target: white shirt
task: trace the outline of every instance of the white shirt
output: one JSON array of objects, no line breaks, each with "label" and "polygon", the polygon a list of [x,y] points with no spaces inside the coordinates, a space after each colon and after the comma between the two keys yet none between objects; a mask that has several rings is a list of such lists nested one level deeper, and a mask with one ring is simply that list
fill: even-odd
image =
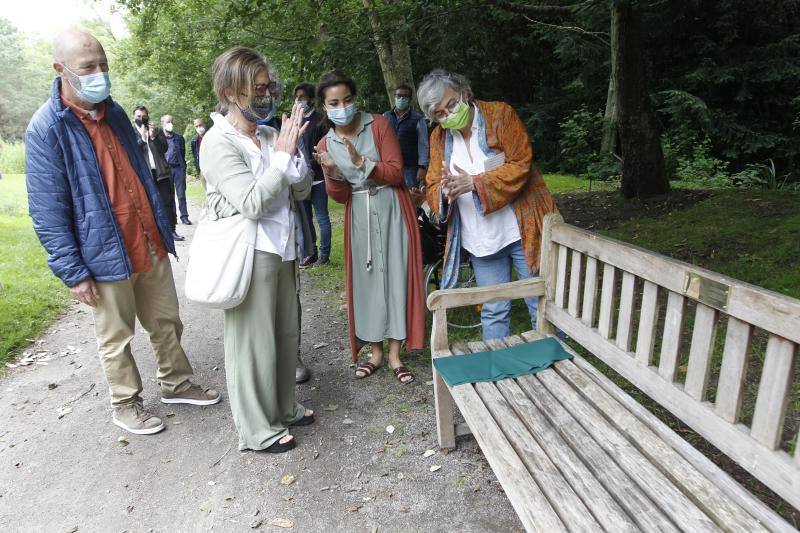
[{"label": "white shirt", "polygon": [[[295,226],[294,214],[290,205],[290,187],[285,187],[258,220],[258,224],[255,243],[256,250],[280,255],[283,261],[292,261],[296,259]],[[263,176],[271,166],[281,169],[291,185],[300,182],[307,171],[307,165],[299,150],[293,159],[288,153],[274,150],[273,145],[268,145],[262,140],[260,149],[251,138],[237,130],[220,114],[212,113],[215,126],[221,127],[225,133],[234,135],[247,151],[255,179]]]},{"label": "white shirt", "polygon": [[[476,208],[473,193],[469,192],[460,196],[457,200],[461,222],[461,231],[462,247],[474,256],[483,257],[494,254],[509,245],[521,239],[518,223],[512,208],[508,205],[499,210],[487,215],[481,214]],[[484,163],[488,158],[481,149],[479,142],[479,110],[476,105],[471,130],[472,132],[468,146],[459,130],[453,130],[453,145],[450,163],[450,172],[457,174],[456,165],[474,177],[486,171]]]}]

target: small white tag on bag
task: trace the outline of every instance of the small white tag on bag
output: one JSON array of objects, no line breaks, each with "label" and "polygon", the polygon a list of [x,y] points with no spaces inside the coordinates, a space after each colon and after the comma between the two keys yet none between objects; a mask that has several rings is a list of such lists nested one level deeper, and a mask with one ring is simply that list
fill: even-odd
[{"label": "small white tag on bag", "polygon": [[251,279],[254,253],[254,246],[258,222],[237,214],[232,216],[216,220],[202,219],[199,223],[189,249],[189,258],[185,280],[185,294],[188,300],[210,308],[227,309],[238,306],[246,297]]}]

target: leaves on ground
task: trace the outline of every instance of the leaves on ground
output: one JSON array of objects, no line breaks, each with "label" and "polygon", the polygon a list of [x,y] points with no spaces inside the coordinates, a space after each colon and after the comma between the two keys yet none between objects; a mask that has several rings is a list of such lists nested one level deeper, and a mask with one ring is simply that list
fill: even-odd
[{"label": "leaves on ground", "polygon": [[442,468],[441,465],[434,465],[430,467],[430,472],[435,472],[441,469]]},{"label": "leaves on ground", "polygon": [[423,457],[426,458],[430,457],[436,454],[436,451],[432,449],[431,449],[424,451]]},{"label": "leaves on ground", "polygon": [[130,444],[129,443],[128,439],[124,436],[119,436],[117,440],[119,444],[123,447],[124,447]]},{"label": "leaves on ground", "polygon": [[338,405],[336,404],[330,404],[322,408],[326,411],[332,412],[337,410],[338,409]]},{"label": "leaves on ground", "polygon": [[282,477],[280,481],[280,484],[285,485],[287,486],[292,484],[296,481],[296,477],[293,475],[287,474]]},{"label": "leaves on ground", "polygon": [[276,527],[285,528],[293,528],[293,521],[285,518],[276,518],[269,521],[268,525]]}]

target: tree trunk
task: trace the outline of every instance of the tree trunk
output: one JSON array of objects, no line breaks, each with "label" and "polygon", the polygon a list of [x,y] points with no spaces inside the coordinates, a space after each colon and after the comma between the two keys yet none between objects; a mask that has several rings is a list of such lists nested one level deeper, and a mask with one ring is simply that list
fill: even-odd
[{"label": "tree trunk", "polygon": [[614,154],[616,150],[616,138],[618,119],[618,112],[616,104],[616,100],[615,79],[613,75],[614,69],[613,63],[615,57],[612,53],[612,73],[609,77],[607,99],[604,116],[601,145],[601,154]]},{"label": "tree trunk", "polygon": [[[372,29],[372,35],[382,72],[390,108],[394,106],[394,92],[397,85],[406,84],[415,90],[410,52],[405,30],[400,22],[400,30],[389,28],[383,21],[377,9],[375,0],[363,0]],[[398,0],[386,0],[385,4],[396,4]]]},{"label": "tree trunk", "polygon": [[641,13],[637,0],[612,0],[611,25],[611,42],[614,85],[616,92],[616,107],[618,114],[618,129],[622,159],[622,193],[625,198],[644,197],[668,193],[670,188],[666,175],[658,128],[655,114],[650,103],[648,85],[643,54],[642,21]]}]

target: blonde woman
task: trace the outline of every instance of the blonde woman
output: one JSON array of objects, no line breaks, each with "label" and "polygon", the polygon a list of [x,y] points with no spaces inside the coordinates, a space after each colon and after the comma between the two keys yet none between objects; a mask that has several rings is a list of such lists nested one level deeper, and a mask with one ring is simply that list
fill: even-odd
[{"label": "blonde woman", "polygon": [[302,106],[295,105],[289,118],[284,116],[282,131],[256,124],[271,111],[269,64],[264,56],[251,48],[237,47],[223,52],[215,61],[212,69],[214,90],[218,100],[218,112],[211,115],[214,125],[204,136],[200,149],[201,170],[207,181],[207,216],[219,219],[239,213],[258,222],[251,282],[247,295],[239,306],[225,311],[225,364],[231,409],[239,437],[239,448],[281,453],[294,448],[296,443],[289,431],[290,426],[307,425],[314,421],[314,413],[298,403],[295,397],[295,372],[299,331],[299,315],[296,278],[297,261],[294,229],[295,201],[306,198],[312,186],[305,161],[296,147],[304,130]]}]

